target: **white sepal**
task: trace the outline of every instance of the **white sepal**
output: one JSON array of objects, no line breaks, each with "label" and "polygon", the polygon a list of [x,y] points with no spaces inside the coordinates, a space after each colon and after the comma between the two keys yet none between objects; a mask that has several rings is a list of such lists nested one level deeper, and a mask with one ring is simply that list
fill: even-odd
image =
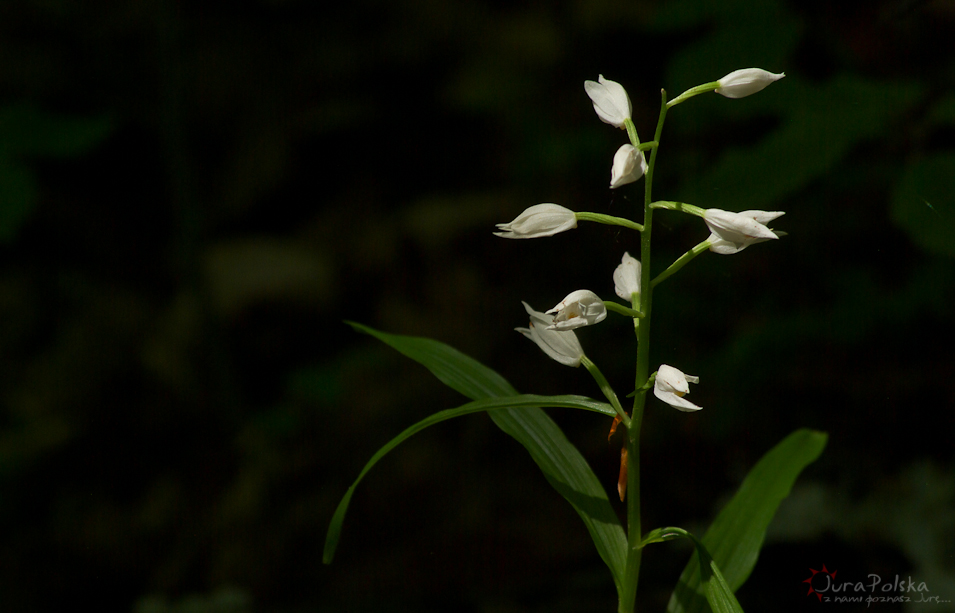
[{"label": "white sepal", "polygon": [[616,294],[621,298],[628,301],[634,301],[640,292],[641,275],[642,267],[640,262],[625,252],[622,258],[621,264],[616,268],[613,274]]},{"label": "white sepal", "polygon": [[526,302],[522,302],[530,318],[529,328],[515,328],[519,332],[536,343],[547,355],[556,361],[567,366],[578,367],[584,354],[582,347],[573,331],[560,331],[548,329],[553,322],[554,316],[533,310]]},{"label": "white sepal", "polygon": [[556,204],[550,203],[544,203],[529,207],[510,223],[495,224],[499,231],[494,233],[498,237],[520,239],[546,237],[577,227],[575,212]]},{"label": "white sepal", "polygon": [[597,81],[585,81],[585,91],[591,99],[595,110],[601,120],[618,128],[625,128],[624,120],[631,118],[632,107],[628,96],[624,88],[617,82],[605,79],[601,74]]},{"label": "white sepal", "polygon": [[602,300],[594,292],[587,290],[577,290],[566,296],[558,305],[546,312],[548,314],[555,314],[553,322],[547,329],[554,330],[571,330],[581,327],[598,323],[607,317],[607,310]]},{"label": "white sepal", "polygon": [[757,68],[735,70],[719,80],[719,87],[714,91],[728,98],[742,98],[758,92],[774,82],[785,77],[785,73],[776,74]]},{"label": "white sepal", "polygon": [[711,244],[710,250],[720,254],[729,254],[736,253],[755,243],[778,238],[776,234],[770,229],[765,224],[781,216],[785,212],[773,211],[750,210],[737,213],[716,209],[705,209],[703,219],[712,233],[708,240]]},{"label": "white sepal", "polygon": [[643,152],[639,151],[629,144],[623,144],[615,154],[613,162],[610,188],[614,189],[623,185],[634,182],[644,175],[648,166]]},{"label": "white sepal", "polygon": [[658,369],[654,384],[654,396],[678,410],[686,412],[701,410],[702,408],[682,398],[689,392],[688,381],[695,384],[699,382],[699,377],[685,374],[676,368],[666,365],[661,365]]}]

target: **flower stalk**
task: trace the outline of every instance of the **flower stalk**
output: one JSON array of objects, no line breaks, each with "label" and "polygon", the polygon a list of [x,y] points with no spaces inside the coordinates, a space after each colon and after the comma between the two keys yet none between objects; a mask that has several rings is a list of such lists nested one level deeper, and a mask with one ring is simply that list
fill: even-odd
[{"label": "flower stalk", "polygon": [[628,137],[632,146],[640,151],[641,145],[639,137],[632,119],[628,117],[624,122],[624,126],[628,134]]},{"label": "flower stalk", "polygon": [[642,312],[611,301],[605,301],[604,304],[605,308],[609,311],[615,312],[621,315],[637,319],[641,319],[645,316]]},{"label": "flower stalk", "polygon": [[683,212],[700,217],[704,217],[705,213],[705,209],[692,205],[686,203],[670,201],[658,201],[652,203],[650,206],[655,209],[666,209],[676,211]]},{"label": "flower stalk", "polygon": [[717,90],[720,86],[719,80],[694,87],[684,92],[666,104],[668,108],[675,106],[697,95]]},{"label": "flower stalk", "polygon": [[621,422],[629,429],[632,421],[623,408],[616,394],[605,377],[596,365],[588,358],[585,355],[581,357],[581,363],[590,373],[611,405],[616,411]]},{"label": "flower stalk", "polygon": [[[645,385],[649,377],[650,320],[652,309],[652,287],[650,282],[652,219],[652,186],[654,169],[660,148],[659,145],[652,149],[645,177],[644,196],[644,230],[641,234],[641,263],[643,271],[640,281],[640,311],[644,316],[635,330],[638,340],[638,347],[634,389],[639,390],[634,396],[631,423],[627,430],[627,531],[628,545],[623,586],[621,590],[619,606],[620,613],[633,613],[642,557],[641,539],[642,535],[641,520],[640,461],[640,434],[646,399]],[[661,106],[653,141],[660,143],[666,114],[668,109],[665,90],[661,89]]]},{"label": "flower stalk", "polygon": [[577,221],[588,221],[608,225],[614,225],[642,232],[644,226],[625,218],[590,212],[575,212]]},{"label": "flower stalk", "polygon": [[711,244],[707,239],[698,244],[675,261],[670,266],[651,281],[651,287],[654,287],[677,272],[696,257],[710,248]]}]

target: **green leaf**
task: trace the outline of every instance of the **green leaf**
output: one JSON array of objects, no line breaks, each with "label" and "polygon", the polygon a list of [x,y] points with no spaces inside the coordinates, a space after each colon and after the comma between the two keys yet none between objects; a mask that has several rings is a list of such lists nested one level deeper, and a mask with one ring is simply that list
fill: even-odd
[{"label": "green leaf", "polygon": [[512,396],[519,393],[502,376],[454,348],[433,339],[392,334],[382,332],[361,324],[349,321],[348,324],[358,331],[371,335],[429,369],[441,382],[469,398],[478,399],[496,396]]},{"label": "green leaf", "polygon": [[6,243],[14,239],[21,226],[27,221],[37,202],[38,190],[35,174],[22,160],[27,157],[65,157],[81,155],[104,139],[112,129],[112,122],[108,117],[86,118],[73,118],[43,111],[29,105],[21,105],[0,107],[0,243]]},{"label": "green leaf", "polygon": [[10,242],[15,237],[18,230],[28,218],[35,206],[37,199],[37,190],[36,179],[30,169],[17,162],[0,151],[0,243]]},{"label": "green leaf", "polygon": [[607,403],[599,402],[583,396],[566,395],[560,396],[516,395],[488,398],[473,401],[459,407],[437,412],[409,427],[378,450],[367,463],[348,490],[337,508],[328,531],[323,559],[326,564],[331,562],[340,536],[341,527],[354,490],[371,468],[389,452],[401,443],[425,428],[449,419],[473,413],[506,408],[533,407],[552,407],[575,408],[597,412],[611,417],[616,415],[615,410]]},{"label": "green leaf", "polygon": [[[622,585],[627,546],[627,538],[603,487],[583,457],[546,413],[538,407],[507,408],[490,411],[489,415],[498,427],[521,443],[528,451],[551,484],[577,511],[591,535],[599,554],[609,568],[619,591]],[[470,398],[477,399],[517,395],[516,390],[496,372],[451,347],[432,339],[388,334],[357,323],[347,322],[355,329],[373,336],[426,367],[442,382]],[[350,490],[342,504],[346,506],[351,494]]]},{"label": "green leaf", "polygon": [[[787,496],[800,472],[820,455],[827,441],[827,434],[802,428],[791,434],[761,458],[744,480],[735,496],[718,515],[702,540],[733,593],[745,582],[754,567],[769,524],[782,500]],[[706,611],[706,602],[701,584],[699,560],[692,558],[685,568],[667,606],[670,613],[694,613]]]},{"label": "green leaf", "polygon": [[730,613],[737,612],[742,613],[742,609],[735,597],[732,590],[721,573],[718,566],[702,542],[689,532],[677,527],[668,527],[653,530],[643,538],[640,548],[652,543],[667,541],[677,538],[687,538],[693,542],[697,552],[698,568],[703,568],[704,572],[701,581],[704,595],[712,610],[718,613]]},{"label": "green leaf", "polygon": [[915,161],[904,168],[894,193],[891,212],[893,221],[905,231],[911,240],[926,251],[945,256],[955,256],[955,184],[955,154],[939,153]]},{"label": "green leaf", "polygon": [[707,602],[714,613],[742,613],[742,609],[733,592],[721,573],[718,566],[702,544],[697,539],[693,538],[698,556],[698,563],[700,568],[704,569],[701,578]]},{"label": "green leaf", "polygon": [[62,157],[72,157],[77,156],[91,149],[107,137],[113,129],[113,122],[108,116],[88,117],[72,117],[44,111],[29,105],[15,105],[0,108],[0,149],[9,151],[19,156]]}]

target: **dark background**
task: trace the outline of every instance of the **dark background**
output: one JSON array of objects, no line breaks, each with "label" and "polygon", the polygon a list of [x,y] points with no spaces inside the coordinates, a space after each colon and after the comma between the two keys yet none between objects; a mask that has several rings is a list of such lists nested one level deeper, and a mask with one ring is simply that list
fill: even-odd
[{"label": "dark background", "polygon": [[[706,254],[658,288],[654,307],[653,364],[670,363],[702,379],[689,398],[706,409],[685,415],[651,399],[644,428],[644,526],[680,525],[699,534],[757,459],[790,431],[804,425],[831,433],[824,456],[805,472],[771,528],[760,563],[738,597],[747,610],[866,609],[816,602],[802,581],[824,564],[846,582],[910,576],[944,599],[955,601],[955,353],[952,349],[955,288],[955,5],[950,0],[575,2],[394,1],[94,2],[5,0],[0,6],[0,588],[0,611],[263,611],[613,611],[614,588],[582,525],[521,448],[481,414],[447,422],[416,435],[372,471],[354,498],[334,565],[320,563],[325,530],[339,498],[373,452],[410,423],[464,401],[415,364],[342,323],[346,318],[392,332],[436,337],[491,365],[523,392],[600,394],[585,371],[561,367],[511,329],[526,324],[521,299],[543,311],[577,288],[613,297],[612,272],[624,251],[639,252],[636,235],[594,223],[546,240],[506,241],[492,237],[493,226],[540,202],[636,218],[643,185],[608,190],[611,157],[626,135],[598,121],[582,84],[601,73],[627,87],[640,137],[651,139],[663,86],[671,96],[740,68],[757,66],[788,77],[749,99],[701,96],[669,112],[653,195],[709,207],[787,211],[773,226],[789,236],[730,257]],[[630,390],[635,347],[626,320],[613,316],[577,336],[622,396]],[[606,442],[607,418],[550,410],[612,492],[618,451]],[[690,551],[670,542],[647,550],[638,605],[661,611]],[[656,214],[654,273],[708,235],[699,220],[664,211]],[[952,602],[920,610],[952,612]]]}]

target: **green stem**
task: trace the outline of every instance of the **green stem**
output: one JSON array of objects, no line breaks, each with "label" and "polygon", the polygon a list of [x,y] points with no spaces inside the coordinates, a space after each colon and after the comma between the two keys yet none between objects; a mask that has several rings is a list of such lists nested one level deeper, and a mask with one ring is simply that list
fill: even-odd
[{"label": "green stem", "polygon": [[669,201],[658,201],[651,204],[651,208],[658,209],[665,209],[688,213],[696,216],[703,217],[705,216],[705,210],[699,207],[685,203]]},{"label": "green stem", "polygon": [[602,224],[620,226],[642,232],[644,226],[625,218],[617,217],[604,214],[589,212],[575,212],[575,216],[578,221],[589,221]]},{"label": "green stem", "polygon": [[634,318],[641,318],[644,316],[641,312],[631,308],[626,307],[618,303],[611,301],[604,301],[604,305],[608,311],[612,311],[622,315]]},{"label": "green stem", "polygon": [[625,118],[624,123],[631,143],[634,148],[640,148],[641,144],[635,126],[630,118]]},{"label": "green stem", "polygon": [[716,90],[720,87],[719,80],[694,87],[686,91],[666,104],[667,108],[677,105],[694,96]]},{"label": "green stem", "polygon": [[626,427],[630,428],[631,420],[624,410],[617,396],[607,380],[595,364],[585,354],[581,358],[581,362],[588,370],[595,380],[607,399],[616,411],[622,422]]},{"label": "green stem", "polygon": [[[628,540],[628,550],[619,606],[620,613],[633,613],[642,558],[641,537],[640,478],[640,433],[647,391],[635,393],[630,425],[627,430],[628,436],[627,526]],[[634,390],[642,390],[648,381],[649,373],[650,324],[652,297],[652,287],[650,281],[651,260],[652,198],[652,182],[667,110],[666,91],[661,89],[661,108],[653,140],[659,144],[651,152],[645,179],[644,212],[644,229],[641,235],[641,264],[642,268],[639,311],[645,315],[636,330],[638,340],[638,348]]]},{"label": "green stem", "polygon": [[708,240],[700,243],[677,259],[673,264],[651,281],[651,288],[655,286],[675,273],[697,256],[707,250],[711,246]]}]

